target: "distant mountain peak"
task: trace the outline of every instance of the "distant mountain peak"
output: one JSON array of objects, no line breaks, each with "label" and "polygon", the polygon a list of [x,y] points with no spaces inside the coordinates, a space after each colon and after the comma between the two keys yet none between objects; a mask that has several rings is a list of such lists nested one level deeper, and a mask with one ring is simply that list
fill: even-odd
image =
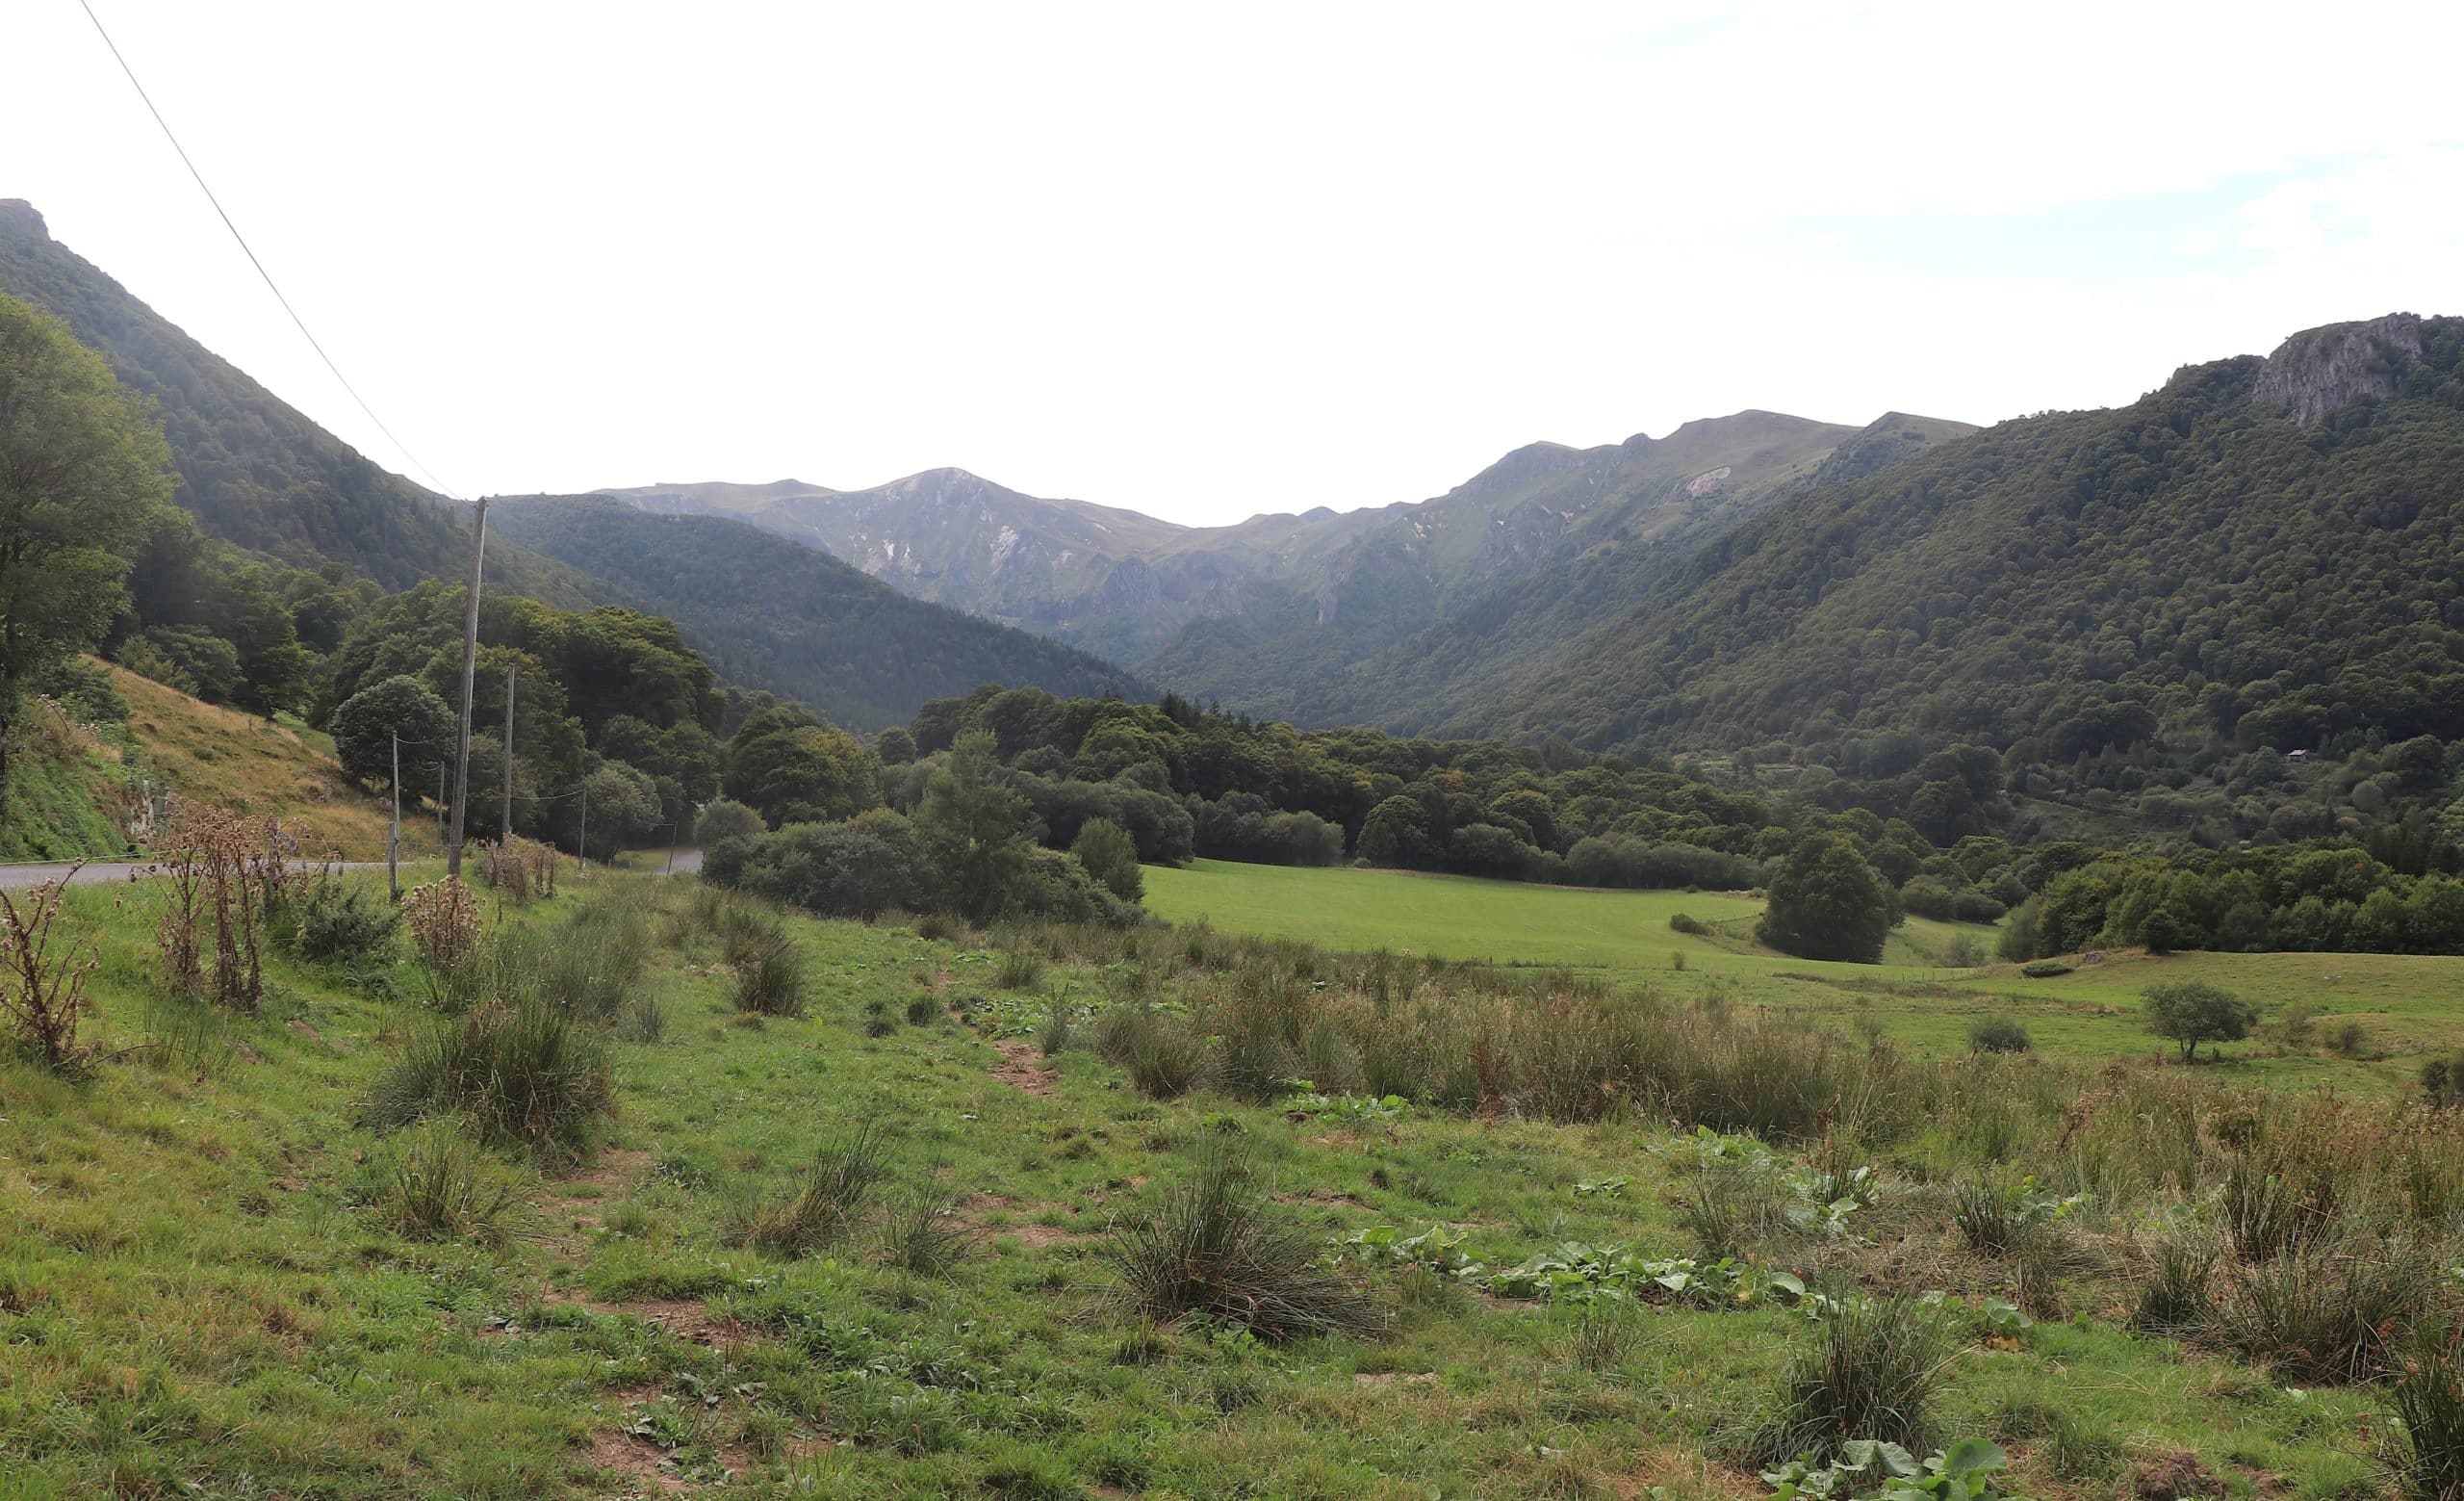
[{"label": "distant mountain peak", "polygon": [[2425,360],[2419,315],[2399,312],[2372,320],[2323,325],[2294,334],[2266,358],[2250,400],[2263,408],[2289,411],[2298,427],[2313,427],[2336,410],[2359,401],[2378,401],[2393,396],[2404,376]]},{"label": "distant mountain peak", "polygon": [[47,225],[42,216],[28,200],[15,198],[0,199],[0,231],[30,235],[44,240],[49,240]]}]

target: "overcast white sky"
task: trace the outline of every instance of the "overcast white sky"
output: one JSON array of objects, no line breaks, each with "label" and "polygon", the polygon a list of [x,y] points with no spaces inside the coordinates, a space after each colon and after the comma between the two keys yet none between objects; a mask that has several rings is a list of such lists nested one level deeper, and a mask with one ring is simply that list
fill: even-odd
[{"label": "overcast white sky", "polygon": [[[447,483],[466,494],[783,476],[855,487],[950,463],[1023,490],[1116,504],[1189,522],[1427,497],[1527,440],[1601,443],[1753,405],[1861,424],[1890,407],[1972,420],[2131,400],[2185,362],[2266,349],[2295,328],[2396,310],[2464,313],[2464,127],[2444,71],[2464,52],[2464,6],[1836,4],[997,5],[91,0],[259,252],[375,408]],[[31,198],[61,241],[388,467],[408,468],[306,351],[160,138],[72,0],[0,3],[0,195]]]}]

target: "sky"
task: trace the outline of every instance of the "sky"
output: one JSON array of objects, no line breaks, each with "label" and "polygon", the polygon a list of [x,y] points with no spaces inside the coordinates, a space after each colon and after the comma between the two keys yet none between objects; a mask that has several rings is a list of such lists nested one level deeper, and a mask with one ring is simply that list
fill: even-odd
[{"label": "sky", "polygon": [[780,477],[853,488],[948,464],[1030,493],[1093,500],[1194,524],[1436,496],[1525,442],[1604,443],[1752,406],[1861,425],[1891,409],[1973,421],[2131,401],[2185,363],[2267,350],[2296,329],[2399,310],[2464,314],[2464,124],[2438,71],[2464,48],[2464,6],[1819,4],[847,4],[90,0],[262,260],[419,468],[359,411],[285,319],[117,71],[76,0],[0,4],[0,196],[31,199],[59,240],[377,461],[461,495]]}]

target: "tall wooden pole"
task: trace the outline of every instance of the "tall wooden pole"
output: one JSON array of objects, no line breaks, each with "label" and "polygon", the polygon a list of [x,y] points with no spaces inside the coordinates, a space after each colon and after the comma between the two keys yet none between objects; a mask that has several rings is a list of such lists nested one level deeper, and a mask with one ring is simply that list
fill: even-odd
[{"label": "tall wooden pole", "polygon": [[578,868],[586,870],[587,857],[587,826],[588,793],[586,777],[580,788],[579,833],[578,841]]},{"label": "tall wooden pole", "polygon": [[465,641],[461,676],[460,718],[457,732],[450,826],[447,854],[449,877],[459,877],[466,823],[469,762],[475,685],[475,656],[480,607],[487,501],[481,496],[475,506],[471,571],[466,605]]},{"label": "tall wooden pole", "polygon": [[518,661],[508,660],[505,695],[502,760],[501,820],[500,842],[509,845],[513,836],[513,765],[515,728],[515,691],[518,675]]},{"label": "tall wooden pole", "polygon": [[399,748],[398,734],[391,736],[392,763],[392,812],[387,851],[390,897],[398,902],[400,895],[398,874],[398,860],[401,841],[400,823]]}]

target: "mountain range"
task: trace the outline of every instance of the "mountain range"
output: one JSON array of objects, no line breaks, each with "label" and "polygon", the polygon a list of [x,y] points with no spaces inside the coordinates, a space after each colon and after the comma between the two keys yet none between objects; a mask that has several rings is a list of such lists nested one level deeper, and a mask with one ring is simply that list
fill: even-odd
[{"label": "mountain range", "polygon": [[1581,622],[1615,604],[1621,586],[1797,489],[1861,473],[1973,429],[1968,425],[1892,414],[1862,429],[1755,410],[1587,450],[1541,442],[1515,451],[1440,498],[1371,508],[1263,514],[1230,527],[1194,528],[1087,502],[1035,498],[953,468],[929,471],[865,490],[839,490],[795,481],[658,485],[599,492],[655,514],[731,517],[829,553],[911,594],[1055,637],[1137,668],[1142,674],[1241,710],[1322,723],[1347,716],[1347,680],[1430,630],[1489,606],[1500,589],[1555,570],[1578,569],[1588,582],[1565,613]]},{"label": "mountain range", "polygon": [[[2048,765],[2124,751],[2163,727],[2289,748],[2353,737],[2464,736],[2464,320],[2400,314],[2297,333],[2273,351],[2186,366],[2137,401],[2111,409],[2040,414],[1985,427],[1891,412],[1861,428],[1752,410],[1593,449],[1531,444],[1426,502],[1259,515],[1232,527],[1187,528],[1120,508],[1028,496],[951,469],[865,489],[694,483],[502,502],[492,580],[559,605],[616,603],[671,615],[732,681],[806,699],[850,726],[872,729],[982,682],[1138,697],[1163,687],[1303,724],[1362,723],[1412,734],[1558,740],[1618,753],[1755,750],[1885,776],[1929,750],[1969,741]],[[32,207],[0,200],[0,290],[58,314],[163,413],[184,504],[207,533],[268,559],[370,578],[390,588],[461,572],[467,513],[357,454],[52,240]]]}]

